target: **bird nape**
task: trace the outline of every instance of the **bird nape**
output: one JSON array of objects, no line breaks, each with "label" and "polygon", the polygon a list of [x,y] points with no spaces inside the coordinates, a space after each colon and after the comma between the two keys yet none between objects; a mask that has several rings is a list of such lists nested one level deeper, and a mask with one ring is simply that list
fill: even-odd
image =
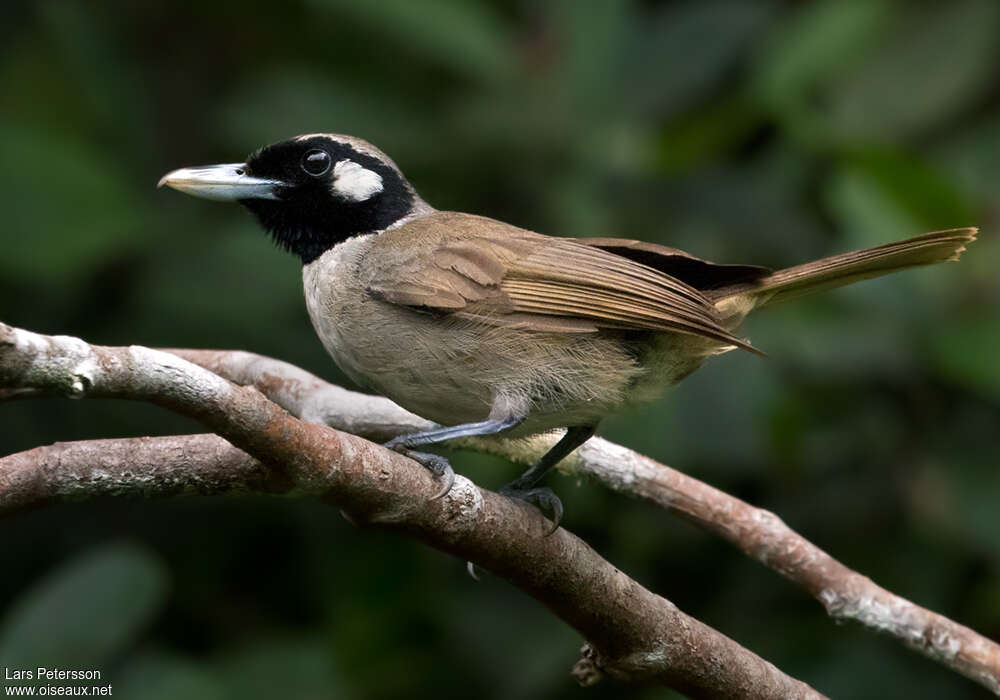
[{"label": "bird nape", "polygon": [[630,239],[552,237],[473,214],[439,211],[425,203],[389,156],[359,138],[334,134],[309,134],[261,148],[241,163],[174,170],[159,183],[201,197],[238,201],[250,210],[279,246],[301,257],[307,310],[323,345],[348,377],[442,427],[391,439],[386,445],[421,462],[442,481],[439,498],[450,490],[455,475],[446,459],[416,449],[458,437],[493,435],[523,436],[565,427],[566,433],[538,462],[500,492],[534,503],[550,513],[553,532],[562,517],[562,505],[551,489],[537,486],[547,471],[593,435],[601,418],[628,403],[651,400],[698,368],[707,357],[734,349],[760,353],[735,331],[749,312],[765,305],[909,268],[954,260],[976,236],[976,227],[938,231],[864,250],[849,252],[777,271],[757,266],[716,264],[670,247]]}]

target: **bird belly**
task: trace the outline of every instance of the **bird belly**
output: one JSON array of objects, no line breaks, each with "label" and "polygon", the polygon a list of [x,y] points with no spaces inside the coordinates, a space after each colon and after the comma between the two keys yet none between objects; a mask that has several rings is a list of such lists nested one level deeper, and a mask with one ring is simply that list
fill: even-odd
[{"label": "bird belly", "polygon": [[[635,339],[620,333],[547,333],[423,312],[374,298],[357,283],[356,263],[366,247],[365,236],[342,243],[303,268],[307,308],[319,338],[341,369],[355,382],[386,396],[409,411],[445,426],[482,420],[503,411],[523,413],[526,419],[511,434],[532,434],[570,425],[591,425],[628,402],[650,400],[698,366],[704,356],[677,334],[641,334]],[[689,353],[694,349],[699,355],[696,361],[671,359],[675,353]]]}]

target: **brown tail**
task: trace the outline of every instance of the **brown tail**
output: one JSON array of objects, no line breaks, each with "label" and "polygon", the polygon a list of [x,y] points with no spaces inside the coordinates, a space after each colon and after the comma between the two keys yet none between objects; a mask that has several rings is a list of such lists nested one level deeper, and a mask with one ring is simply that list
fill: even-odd
[{"label": "brown tail", "polygon": [[927,233],[913,238],[863,250],[845,253],[776,271],[757,280],[714,290],[709,293],[716,302],[743,295],[749,295],[756,306],[781,302],[801,295],[830,289],[909,268],[956,260],[968,244],[976,239],[978,228],[970,227]]}]

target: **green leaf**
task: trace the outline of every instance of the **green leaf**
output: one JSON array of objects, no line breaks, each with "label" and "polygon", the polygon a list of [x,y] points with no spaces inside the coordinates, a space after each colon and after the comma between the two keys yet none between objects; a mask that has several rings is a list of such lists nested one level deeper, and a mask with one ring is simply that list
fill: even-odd
[{"label": "green leaf", "polygon": [[956,2],[907,6],[870,60],[861,68],[847,73],[830,92],[828,118],[838,140],[864,139],[895,142],[925,131],[970,107],[994,86],[994,72],[1000,46],[1000,4],[993,0],[965,0]]},{"label": "green leaf", "polygon": [[146,549],[134,544],[116,544],[89,551],[50,573],[11,606],[0,628],[0,657],[8,667],[30,668],[35,666],[102,669],[114,656],[130,646],[163,604],[167,587],[167,574],[161,562]]},{"label": "green leaf", "polygon": [[1000,33],[1000,6],[993,0],[964,0],[960,2],[896,6],[886,1],[833,0],[807,5],[777,36],[761,61],[754,94],[775,111],[800,138],[821,146],[864,139],[892,143],[914,136],[969,108],[991,88],[998,47],[995,37]]},{"label": "green leaf", "polygon": [[826,199],[839,223],[839,227],[849,232],[852,237],[852,245],[865,248],[880,236],[887,240],[904,237],[922,228],[914,215],[891,198],[874,175],[862,169],[848,166],[840,169],[833,174],[826,188]]},{"label": "green leaf", "polygon": [[745,2],[741,0],[699,0],[666,7],[654,15],[646,25],[637,29],[634,40],[636,47],[628,66],[625,84],[631,99],[641,110],[667,114],[676,114],[703,99],[717,88],[774,9],[771,2]]},{"label": "green leaf", "polygon": [[893,20],[890,3],[885,0],[823,0],[802,5],[792,17],[781,24],[759,59],[753,90],[763,102],[789,117],[797,118],[812,90],[842,73],[846,67],[857,65],[876,44],[884,27]]},{"label": "green leaf", "polygon": [[869,150],[850,156],[831,178],[826,189],[827,203],[843,228],[852,234],[851,244],[861,247],[880,244],[897,237],[908,237],[928,230],[949,228],[974,223],[971,207],[955,186],[944,176],[925,162],[901,152],[885,150]]},{"label": "green leaf", "polygon": [[492,80],[512,73],[513,57],[507,28],[502,19],[487,4],[466,2],[462,0],[381,0],[375,3],[368,0],[312,0],[308,4],[317,9],[349,18],[371,33],[374,41],[382,41],[393,47],[404,47],[419,57],[441,63],[459,73],[483,80]]}]

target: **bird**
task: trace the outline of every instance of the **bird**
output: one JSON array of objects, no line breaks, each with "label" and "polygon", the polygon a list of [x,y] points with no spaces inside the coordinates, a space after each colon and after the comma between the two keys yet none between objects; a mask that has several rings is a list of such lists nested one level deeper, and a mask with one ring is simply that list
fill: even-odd
[{"label": "bird", "polygon": [[424,201],[389,156],[359,137],[314,132],[262,147],[241,162],[179,169],[164,175],[159,184],[194,196],[242,203],[280,247],[301,258],[307,312],[324,347],[348,378],[435,423],[437,427],[391,439],[385,446],[421,462],[442,484],[434,499],[447,494],[456,474],[446,458],[417,449],[460,437],[494,435],[525,436],[565,429],[563,435],[535,464],[499,492],[537,505],[551,520],[549,533],[558,528],[564,509],[552,489],[538,485],[546,472],[594,435],[602,418],[626,405],[651,401],[699,368],[707,358],[734,350],[764,354],[736,331],[749,312],[789,299],[913,267],[956,260],[979,231],[974,227],[943,230],[776,270],[755,265],[717,264],[668,246],[633,239],[550,236],[476,214],[438,210]]}]

